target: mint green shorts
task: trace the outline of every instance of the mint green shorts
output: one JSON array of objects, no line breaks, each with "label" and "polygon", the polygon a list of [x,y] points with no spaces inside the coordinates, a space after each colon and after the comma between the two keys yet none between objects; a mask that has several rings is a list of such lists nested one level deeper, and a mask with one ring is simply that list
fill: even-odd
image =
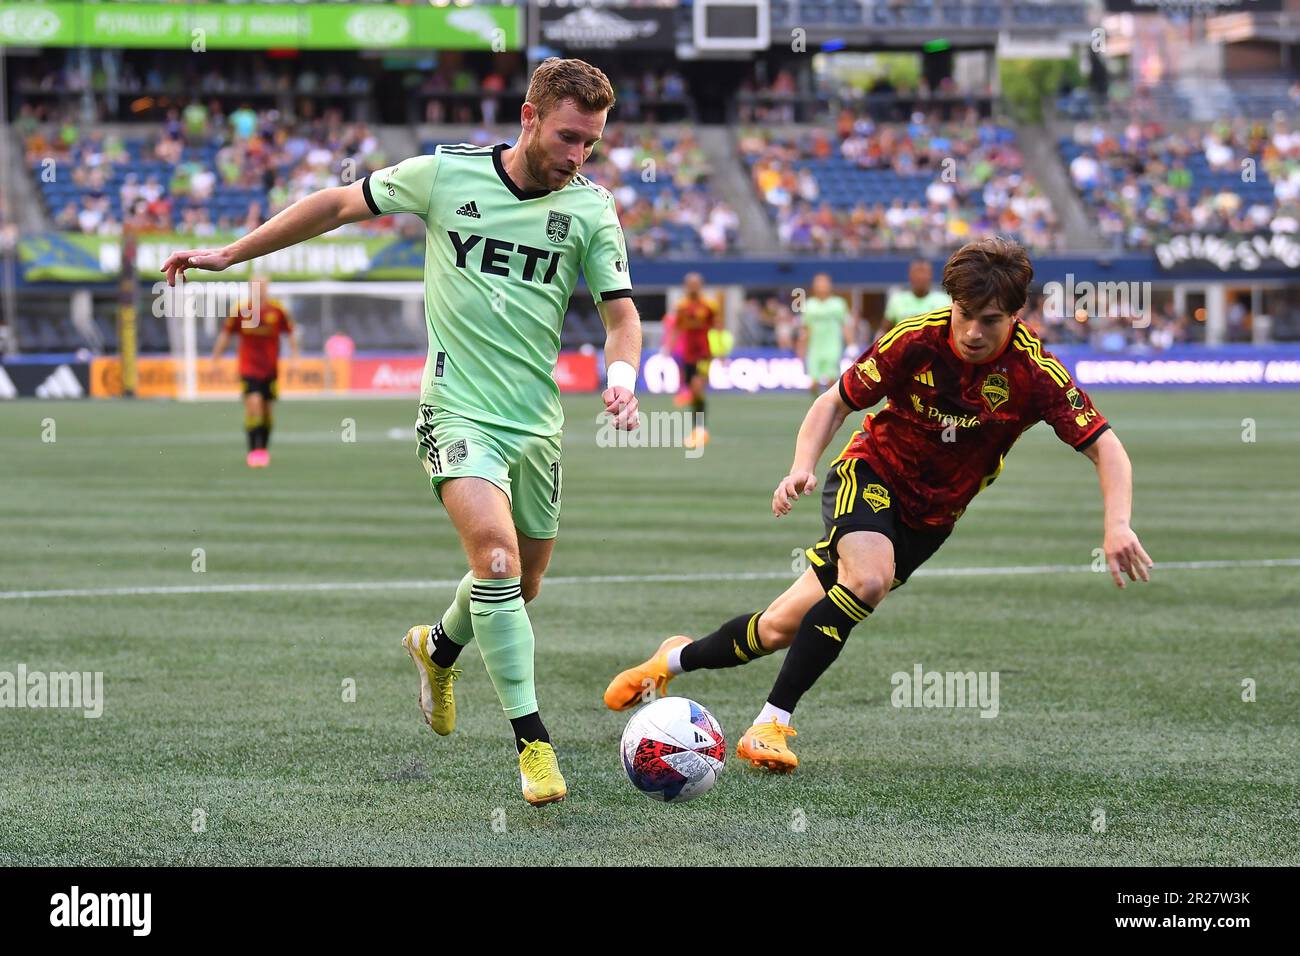
[{"label": "mint green shorts", "polygon": [[815,351],[810,348],[805,357],[806,372],[814,382],[832,381],[838,379],[841,373],[842,355],[842,349],[832,352],[828,349]]},{"label": "mint green shorts", "polygon": [[509,499],[516,530],[530,538],[549,539],[557,536],[562,492],[561,448],[560,435],[540,436],[485,426],[459,415],[421,403],[417,420],[417,453],[436,493],[444,480],[461,477],[480,477],[499,487]]}]

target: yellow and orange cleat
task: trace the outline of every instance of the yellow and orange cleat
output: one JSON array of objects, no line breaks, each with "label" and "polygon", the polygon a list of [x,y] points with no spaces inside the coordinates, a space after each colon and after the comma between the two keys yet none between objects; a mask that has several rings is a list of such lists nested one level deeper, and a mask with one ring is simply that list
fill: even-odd
[{"label": "yellow and orange cleat", "polygon": [[736,753],[738,758],[750,762],[753,766],[788,774],[798,766],[798,757],[790,750],[785,738],[796,736],[796,732],[791,726],[780,724],[775,717],[770,722],[751,726],[742,737],[738,744]]},{"label": "yellow and orange cleat", "polygon": [[674,676],[668,672],[667,654],[671,649],[691,643],[691,638],[679,635],[665,639],[650,659],[617,675],[606,689],[604,696],[605,705],[611,710],[620,711],[629,709],[646,699],[645,693],[653,686],[657,696],[664,696],[668,684]]},{"label": "yellow and orange cleat", "polygon": [[710,438],[708,430],[701,426],[697,426],[692,430],[683,443],[685,448],[689,449],[702,448],[709,442]]}]

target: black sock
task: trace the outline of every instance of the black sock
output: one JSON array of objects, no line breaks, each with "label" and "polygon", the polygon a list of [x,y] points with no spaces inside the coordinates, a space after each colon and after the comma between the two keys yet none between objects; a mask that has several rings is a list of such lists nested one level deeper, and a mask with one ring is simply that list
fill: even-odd
[{"label": "black sock", "polygon": [[852,628],[874,611],[840,584],[835,584],[826,595],[807,612],[788,651],[768,700],[773,706],[788,712],[793,712],[802,695],[807,692],[838,656]]},{"label": "black sock", "polygon": [[447,637],[440,621],[432,626],[429,637],[430,657],[437,666],[445,668],[453,665],[464,647]]},{"label": "black sock", "polygon": [[271,431],[271,427],[269,423],[267,423],[262,426],[262,445],[263,449],[269,449],[269,438]]},{"label": "black sock", "polygon": [[257,427],[248,427],[246,431],[249,452],[257,450]]},{"label": "black sock", "polygon": [[514,735],[517,751],[522,753],[525,741],[530,743],[538,740],[549,743],[550,739],[537,711],[527,715],[510,720]]},{"label": "black sock", "polygon": [[705,400],[702,398],[693,398],[692,402],[693,418],[694,427],[704,427],[705,423]]},{"label": "black sock", "polygon": [[725,623],[708,636],[685,646],[682,650],[680,660],[684,671],[725,668],[747,663],[757,657],[772,653],[762,647],[758,638],[758,622],[762,611],[739,616]]}]

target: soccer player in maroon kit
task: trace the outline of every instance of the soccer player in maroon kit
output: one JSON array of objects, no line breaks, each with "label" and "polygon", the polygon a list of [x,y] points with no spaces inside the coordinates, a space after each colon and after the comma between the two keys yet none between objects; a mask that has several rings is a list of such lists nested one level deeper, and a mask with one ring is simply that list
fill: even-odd
[{"label": "soccer player in maroon kit", "polygon": [[280,336],[289,335],[292,358],[298,358],[299,350],[296,329],[282,303],[268,298],[266,278],[254,277],[250,284],[250,300],[241,303],[230,313],[215,342],[212,356],[214,361],[223,355],[232,334],[239,337],[239,371],[244,391],[245,426],[248,442],[247,466],[256,468],[269,466],[269,439],[272,423],[272,402],[278,397],[278,365]]},{"label": "soccer player in maroon kit", "polygon": [[684,277],[684,295],[677,303],[671,328],[665,330],[664,351],[678,355],[683,380],[689,388],[694,418],[692,430],[684,443],[687,448],[702,447],[709,439],[705,421],[705,398],[709,364],[712,354],[709,332],[722,327],[721,315],[717,305],[703,297],[703,281],[700,274],[692,272]]},{"label": "soccer player in maroon kit", "polygon": [[1130,526],[1132,475],[1127,453],[1102,414],[1019,318],[1034,272],[1022,246],[997,236],[966,244],[948,260],[942,281],[954,304],[900,322],[872,345],[810,409],[799,430],[792,468],[773,493],[772,510],[777,517],[790,513],[793,502],[814,492],[816,463],[847,415],[888,399],[886,406],[866,419],[830,467],[822,494],[825,537],[806,551],[811,567],[765,610],[739,615],[699,642],[680,635],[666,639],[651,659],[618,675],[605,691],[605,705],[617,711],[635,706],[652,687],[661,695],[672,678],[685,671],[737,666],[782,648],[789,648],[766,704],[737,746],[737,756],[765,769],[790,772],[799,763],[788,744],[794,707],[838,655],[848,634],[940,547],[972,498],[999,475],[1005,455],[1020,435],[1039,420],[1048,422],[1061,440],[1088,457],[1098,470],[1104,509],[1104,554],[1116,586],[1125,587],[1122,575],[1146,582],[1152,562]]}]

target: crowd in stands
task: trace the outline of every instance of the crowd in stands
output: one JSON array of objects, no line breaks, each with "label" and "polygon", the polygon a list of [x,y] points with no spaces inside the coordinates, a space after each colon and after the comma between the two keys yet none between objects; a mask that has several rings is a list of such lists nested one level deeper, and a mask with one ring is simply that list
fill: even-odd
[{"label": "crowd in stands", "polygon": [[1047,197],[1025,172],[1022,155],[1010,130],[971,113],[963,122],[943,123],[918,112],[908,124],[881,124],[845,109],[832,128],[783,134],[757,128],[741,132],[738,146],[751,172],[756,190],[773,215],[782,244],[794,252],[854,255],[878,251],[952,248],[975,236],[996,232],[1016,236],[1034,252],[1056,249],[1059,241],[1055,214]]},{"label": "crowd in stands", "polygon": [[[1163,350],[1176,345],[1204,341],[1204,324],[1191,315],[1179,314],[1170,301],[1160,305],[1149,304],[1140,315],[1096,315],[1079,317],[1044,308],[1043,297],[1031,296],[1021,320],[1047,345],[1085,345],[1104,351],[1120,351],[1133,348]],[[1241,339],[1241,334],[1230,334],[1230,338]]]},{"label": "crowd in stands", "polygon": [[770,82],[763,82],[754,77],[746,78],[739,86],[737,100],[737,113],[739,122],[744,125],[765,124],[791,124],[799,119],[795,98],[798,92],[796,79],[790,70],[778,70]]},{"label": "crowd in stands", "polygon": [[[174,64],[159,60],[149,64],[138,64],[126,58],[120,60],[111,74],[99,64],[86,73],[72,59],[60,65],[49,65],[43,72],[26,71],[17,78],[14,85],[19,94],[101,92],[112,91],[124,96],[137,95],[188,94],[208,97],[233,92],[369,95],[373,87],[372,79],[363,73],[350,74],[337,68],[318,69],[299,63],[273,69],[264,57],[226,52],[220,64],[196,73],[192,61]],[[29,105],[36,109],[44,108],[42,98],[31,97]]]},{"label": "crowd in stands", "polygon": [[[630,254],[635,258],[707,253],[720,254],[735,250],[740,220],[734,210],[714,193],[708,184],[713,171],[709,159],[689,127],[667,126],[641,126],[637,131],[617,122],[606,127],[600,146],[581,170],[582,174],[613,193]],[[506,130],[479,128],[469,138],[476,145],[488,145],[513,138]],[[420,144],[426,152],[434,147],[433,141]]]},{"label": "crowd in stands", "polygon": [[1198,232],[1222,236],[1262,233],[1297,233],[1300,229],[1300,129],[1281,117],[1273,121],[1237,119],[1170,130],[1157,121],[1131,122],[1118,128],[1084,121],[1075,126],[1072,139],[1060,144],[1074,185],[1095,213],[1101,232],[1119,247],[1147,248],[1174,234]]},{"label": "crowd in stands", "polygon": [[[181,110],[170,110],[161,130],[139,140],[99,131],[84,132],[69,113],[45,127],[33,111],[24,106],[16,122],[28,165],[41,185],[71,183],[74,189],[46,193],[61,199],[50,211],[57,228],[103,235],[118,235],[128,220],[137,231],[186,231],[198,236],[250,229],[298,199],[320,189],[356,179],[388,163],[366,125],[344,123],[336,111],[327,111],[317,120],[286,120],[274,110],[255,111],[246,104],[226,115],[194,99]],[[344,231],[361,233],[388,232],[400,227],[393,216],[343,227]]]},{"label": "crowd in stands", "polygon": [[711,163],[689,128],[643,128],[638,136],[620,124],[608,128],[600,149],[584,167],[582,173],[613,192],[625,231],[630,254],[641,257],[653,257],[676,251],[702,250],[711,254],[722,254],[735,249],[740,221],[736,213],[710,190]]}]

